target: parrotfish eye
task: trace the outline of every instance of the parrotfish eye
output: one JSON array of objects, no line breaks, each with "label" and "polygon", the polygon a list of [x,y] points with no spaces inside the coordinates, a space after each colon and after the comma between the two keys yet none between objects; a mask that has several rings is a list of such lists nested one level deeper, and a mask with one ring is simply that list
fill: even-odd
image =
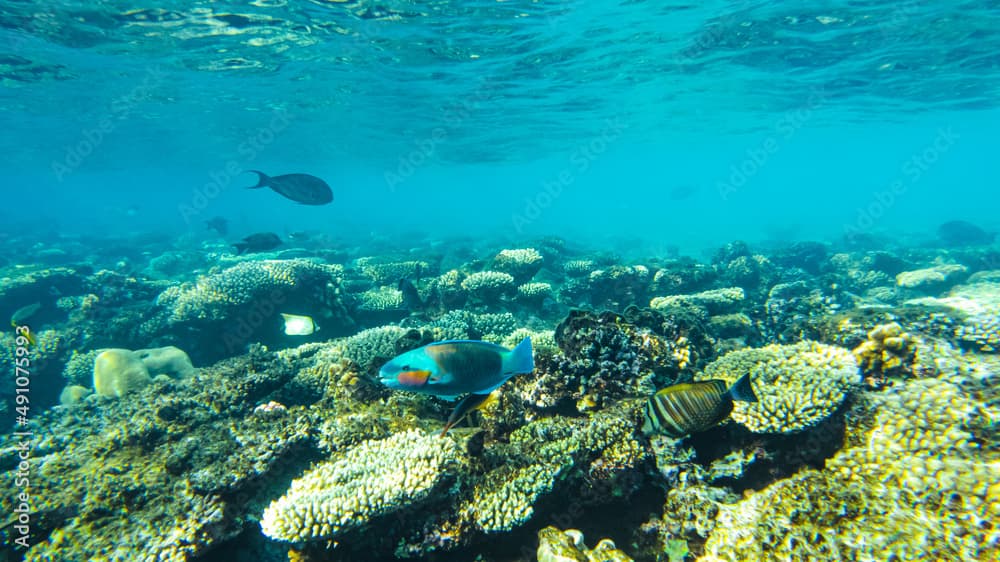
[{"label": "parrotfish eye", "polygon": [[413,370],[409,365],[405,365],[401,367],[400,366],[400,370],[405,371],[409,371]]}]

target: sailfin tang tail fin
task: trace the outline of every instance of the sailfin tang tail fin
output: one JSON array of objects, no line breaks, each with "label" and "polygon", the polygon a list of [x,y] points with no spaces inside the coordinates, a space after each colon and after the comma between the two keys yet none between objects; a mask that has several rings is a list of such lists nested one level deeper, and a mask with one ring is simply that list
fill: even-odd
[{"label": "sailfin tang tail fin", "polygon": [[758,402],[758,398],[755,394],[751,385],[749,372],[741,377],[730,387],[728,391],[733,400],[747,402]]}]

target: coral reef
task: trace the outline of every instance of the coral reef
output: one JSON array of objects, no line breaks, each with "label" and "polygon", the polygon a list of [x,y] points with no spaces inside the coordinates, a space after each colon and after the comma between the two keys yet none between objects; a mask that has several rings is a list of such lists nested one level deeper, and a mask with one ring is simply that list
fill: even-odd
[{"label": "coral reef", "polygon": [[[261,521],[262,532],[271,538],[295,542],[304,542],[336,537],[369,524],[379,517],[403,509],[413,509],[437,490],[446,491],[459,474],[464,454],[452,439],[440,439],[435,435],[412,430],[395,434],[385,439],[365,441],[312,468],[301,477],[293,481],[287,493],[265,509]],[[434,495],[437,502],[448,497],[446,493]]]},{"label": "coral reef", "polygon": [[720,288],[689,295],[677,295],[653,298],[649,305],[654,309],[660,310],[687,305],[704,308],[710,315],[738,310],[745,298],[745,291],[739,287]]},{"label": "coral reef", "polygon": [[498,304],[502,297],[513,295],[515,288],[515,279],[510,274],[496,271],[481,271],[470,275],[461,282],[461,286],[475,301],[486,304]]},{"label": "coral reef", "polygon": [[511,313],[475,313],[463,310],[457,310],[448,313],[430,323],[428,327],[435,333],[436,339],[480,339],[500,343],[516,329],[517,321]]},{"label": "coral reef", "polygon": [[945,289],[958,283],[967,275],[968,268],[960,264],[943,264],[928,268],[902,272],[896,275],[896,283],[899,287],[926,292]]},{"label": "coral reef", "polygon": [[[294,233],[297,246],[273,259],[229,255],[221,240],[189,238],[138,246],[134,239],[87,251],[84,244],[27,251],[37,264],[86,260],[89,265],[5,266],[0,308],[22,309],[33,331],[30,432],[31,547],[4,556],[32,560],[276,560],[503,559],[537,555],[544,560],[781,560],[998,559],[1000,373],[1000,261],[994,248],[840,244],[726,245],[706,264],[666,247],[661,255],[641,255],[627,243],[605,253],[549,239],[511,241],[415,237],[404,244],[376,233],[355,243]],[[402,352],[442,339],[480,339],[511,347],[527,336],[533,343],[536,372],[512,378],[442,438],[437,435],[456,403],[452,398],[389,390],[372,379],[382,364]],[[646,396],[672,383],[717,378],[731,383],[748,372],[760,402],[735,404],[732,420],[677,440],[639,432]],[[0,434],[0,503],[15,514],[18,434]],[[322,331],[290,338],[282,328],[281,313],[313,316]],[[0,364],[13,368],[17,346],[10,331],[0,334]],[[588,550],[574,528],[615,540]],[[0,388],[0,411],[15,404],[11,377]],[[8,546],[16,532],[9,517],[0,534]]]},{"label": "coral reef", "polygon": [[917,352],[917,342],[914,336],[903,331],[897,322],[879,325],[867,333],[867,339],[852,351],[868,385],[874,387],[882,386],[889,378],[899,378],[912,375]]},{"label": "coral reef", "polygon": [[[991,560],[1000,556],[1000,532],[993,523],[1000,514],[1000,458],[995,450],[983,450],[971,434],[982,423],[979,407],[954,384],[938,379],[921,379],[893,389],[859,407],[856,434],[849,438],[849,446],[829,460],[827,471],[807,470],[753,494],[737,503],[721,506],[714,532],[707,539],[703,561],[772,560],[808,559],[817,561],[917,559],[954,560]],[[989,414],[996,416],[995,405]]]},{"label": "coral reef", "polygon": [[[473,518],[476,527],[488,533],[507,531],[521,525],[531,517],[539,497],[552,492],[555,487],[567,485],[566,479],[575,470],[590,465],[593,477],[614,483],[626,473],[642,467],[648,456],[647,450],[636,440],[635,429],[631,423],[613,414],[603,414],[587,420],[572,420],[568,418],[543,418],[512,432],[508,446],[496,446],[489,454],[496,467],[475,484],[471,496],[458,509]],[[594,473],[595,464],[604,467],[603,473]],[[624,490],[617,493],[628,493],[632,490]]]},{"label": "coral reef", "polygon": [[338,265],[324,265],[305,260],[268,260],[243,262],[215,274],[201,278],[196,282],[168,287],[157,297],[158,313],[144,323],[143,331],[153,336],[172,333],[184,333],[185,339],[199,342],[197,347],[188,348],[188,352],[205,362],[232,355],[254,340],[265,342],[273,341],[282,336],[280,312],[302,313],[315,317],[330,335],[336,335],[351,327],[353,323],[342,300],[340,285],[343,277],[343,268]]},{"label": "coral reef", "polygon": [[580,531],[573,529],[562,531],[549,525],[538,532],[539,545],[536,554],[538,562],[632,562],[633,559],[617,548],[614,542],[607,539],[601,539],[593,549],[587,549],[583,535]]},{"label": "coral reef", "polygon": [[929,297],[910,300],[905,305],[924,307],[935,311],[930,314],[931,323],[938,325],[930,329],[935,332],[950,335],[965,347],[991,353],[1000,351],[1000,282],[981,281],[967,285],[955,287],[948,296],[940,298]]},{"label": "coral reef", "polygon": [[93,385],[97,394],[104,396],[119,397],[142,388],[149,384],[152,380],[146,366],[137,354],[129,350],[121,349],[110,349],[102,352],[96,356],[93,371]]},{"label": "coral reef", "polygon": [[541,268],[543,264],[543,256],[535,248],[525,248],[521,249],[502,249],[493,259],[492,270],[510,274],[516,283],[523,284],[530,280]]},{"label": "coral reef", "polygon": [[655,311],[632,308],[624,316],[609,312],[597,314],[585,311],[574,311],[556,328],[555,338],[561,352],[546,360],[536,360],[536,378],[523,384],[522,395],[533,408],[546,409],[555,407],[561,402],[572,401],[576,411],[592,410],[621,397],[646,395],[678,379],[682,371],[697,365],[708,348],[703,334],[697,328],[676,317],[667,317]]},{"label": "coral reef", "polygon": [[553,297],[553,290],[551,284],[542,282],[527,283],[517,286],[516,291],[516,295],[517,299],[528,304],[539,304],[547,298]]},{"label": "coral reef", "polygon": [[430,265],[424,261],[416,260],[394,261],[383,257],[373,256],[356,259],[354,264],[362,274],[378,285],[393,286],[401,279],[408,279],[431,273]]},{"label": "coral reef", "polygon": [[[242,532],[256,506],[246,500],[272,484],[281,471],[309,462],[300,456],[317,422],[305,410],[274,421],[251,415],[256,404],[286,381],[291,367],[253,350],[246,357],[206,369],[182,381],[155,381],[119,400],[89,398],[33,418],[25,429],[46,437],[33,444],[30,464],[33,519],[31,547],[23,554],[26,560],[189,560]],[[13,478],[3,478],[2,506],[12,514],[17,494]],[[9,435],[0,438],[0,448],[15,447],[18,437]],[[7,545],[11,528],[0,530]]]},{"label": "coral reef", "polygon": [[182,378],[192,376],[196,371],[188,355],[182,350],[174,346],[165,346],[167,347],[135,350],[135,354],[142,362],[151,376],[164,375],[174,378]]},{"label": "coral reef", "polygon": [[853,386],[861,383],[856,360],[847,350],[814,342],[802,342],[790,345],[773,344],[763,348],[733,351],[718,359],[706,367],[698,380],[721,379],[732,385],[742,375],[749,373],[752,385],[759,401],[755,403],[736,402],[731,418],[752,431],[759,433],[786,433],[798,431],[822,421],[839,407]]},{"label": "coral reef", "polygon": [[400,320],[408,315],[409,311],[404,306],[404,297],[401,291],[393,287],[383,286],[367,290],[355,297],[356,304],[351,312],[361,325],[380,325]]}]

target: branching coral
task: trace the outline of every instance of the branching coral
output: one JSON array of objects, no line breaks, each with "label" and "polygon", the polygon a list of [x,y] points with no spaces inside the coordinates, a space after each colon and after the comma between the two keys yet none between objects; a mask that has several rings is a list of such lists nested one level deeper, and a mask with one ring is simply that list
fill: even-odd
[{"label": "branching coral", "polygon": [[395,434],[387,439],[366,441],[314,467],[293,482],[287,493],[266,508],[260,523],[263,533],[271,538],[288,541],[310,541],[338,536],[347,531],[365,526],[379,516],[418,504],[457,476],[463,463],[461,450],[454,441],[412,430]]},{"label": "branching coral", "polygon": [[752,431],[760,433],[785,433],[797,431],[816,424],[834,412],[841,404],[852,386],[860,382],[857,364],[853,356],[847,350],[814,342],[803,342],[792,345],[770,345],[763,348],[734,351],[710,364],[698,379],[721,379],[732,385],[742,375],[749,373],[753,388],[759,400],[755,403],[735,402],[732,418]]},{"label": "branching coral", "polygon": [[805,559],[820,561],[857,560],[861,561],[925,559],[942,560],[996,560],[1000,554],[1000,531],[993,523],[1000,514],[1000,458],[995,450],[982,450],[969,433],[979,422],[980,407],[952,383],[932,378],[908,382],[876,396],[855,415],[866,420],[849,439],[849,446],[830,460],[826,471],[807,470],[753,494],[738,503],[721,508],[716,527],[705,546],[704,562],[751,560],[782,560]]}]

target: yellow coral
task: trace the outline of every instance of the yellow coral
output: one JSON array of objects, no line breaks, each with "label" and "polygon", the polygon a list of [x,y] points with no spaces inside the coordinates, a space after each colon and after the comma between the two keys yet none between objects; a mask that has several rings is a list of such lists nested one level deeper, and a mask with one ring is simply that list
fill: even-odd
[{"label": "yellow coral", "polygon": [[898,323],[894,322],[877,326],[868,333],[867,340],[855,348],[852,352],[862,371],[865,375],[879,380],[894,374],[898,374],[914,362],[917,349],[917,343],[914,337],[904,332]]},{"label": "yellow coral", "polygon": [[715,529],[708,539],[701,562],[745,560],[814,560],[818,561],[863,560],[997,560],[1000,555],[1000,529],[989,523],[996,520],[1000,503],[1000,458],[995,450],[982,450],[966,428],[977,421],[981,407],[961,392],[959,386],[939,379],[920,379],[873,396],[860,418],[871,418],[848,435],[850,445],[829,460],[826,471],[807,470],[752,494],[736,504],[721,506]]},{"label": "yellow coral", "polygon": [[700,380],[721,379],[731,384],[745,374],[750,373],[751,383],[759,401],[755,403],[735,402],[732,418],[752,431],[759,433],[788,433],[800,430],[820,422],[836,410],[843,401],[852,385],[860,381],[856,360],[847,350],[815,342],[802,342],[794,345],[770,345],[762,348],[733,351],[713,362],[696,378]]},{"label": "yellow coral", "polygon": [[315,466],[293,482],[287,493],[266,508],[261,521],[262,532],[273,539],[289,541],[307,541],[333,537],[349,529],[364,525],[373,518],[416,503],[426,498],[462,461],[462,454],[458,445],[450,439],[442,439],[410,429],[382,440],[365,441],[327,461]]}]

